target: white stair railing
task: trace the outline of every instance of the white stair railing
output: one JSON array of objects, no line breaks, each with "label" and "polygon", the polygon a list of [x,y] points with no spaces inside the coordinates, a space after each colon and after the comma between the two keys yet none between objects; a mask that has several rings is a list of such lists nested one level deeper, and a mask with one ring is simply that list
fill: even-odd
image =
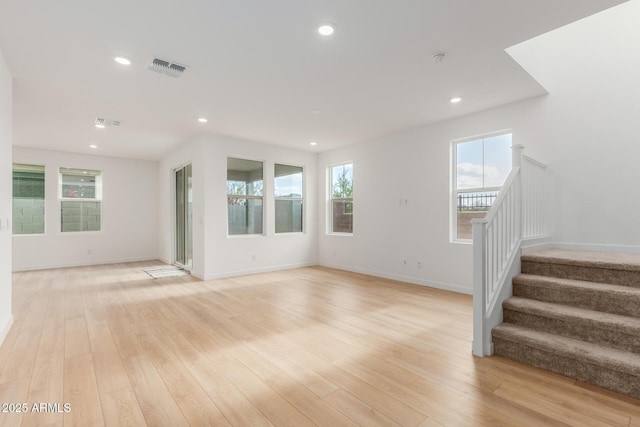
[{"label": "white stair railing", "polygon": [[545,165],[523,154],[522,159],[522,191],[523,239],[537,238],[549,235],[547,212],[547,206],[548,176]]},{"label": "white stair railing", "polygon": [[474,280],[473,299],[474,321],[473,353],[478,356],[492,355],[491,329],[502,322],[502,302],[512,294],[511,280],[520,270],[520,258],[523,239],[546,237],[548,231],[546,213],[546,173],[544,164],[523,155],[523,146],[515,144],[512,148],[512,169],[496,200],[485,218],[472,220],[473,228],[473,269]]}]

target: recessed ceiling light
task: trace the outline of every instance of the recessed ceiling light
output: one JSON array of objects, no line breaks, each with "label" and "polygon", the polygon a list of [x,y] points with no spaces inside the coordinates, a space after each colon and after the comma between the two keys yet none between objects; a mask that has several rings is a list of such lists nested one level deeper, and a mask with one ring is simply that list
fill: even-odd
[{"label": "recessed ceiling light", "polygon": [[94,144],[90,144],[92,145],[89,145],[89,148],[95,149],[99,147],[98,146]]},{"label": "recessed ceiling light", "polygon": [[310,141],[310,145],[315,146],[317,145],[317,142],[316,141],[312,141],[311,143]]},{"label": "recessed ceiling light", "polygon": [[116,56],[118,57],[114,57],[114,61],[122,65],[131,65],[131,61],[128,58],[120,56]]},{"label": "recessed ceiling light", "polygon": [[330,36],[335,33],[335,28],[333,24],[326,23],[319,26],[317,30],[320,35],[325,36]]},{"label": "recessed ceiling light", "polygon": [[450,102],[453,103],[458,103],[463,99],[459,97],[454,97],[450,99]]},{"label": "recessed ceiling light", "polygon": [[104,126],[106,125],[97,123],[96,125],[95,123],[95,127],[100,129],[104,129],[106,127]]},{"label": "recessed ceiling light", "polygon": [[203,117],[201,117],[197,119],[199,121],[197,122],[203,123],[207,123],[208,121],[209,120]]}]

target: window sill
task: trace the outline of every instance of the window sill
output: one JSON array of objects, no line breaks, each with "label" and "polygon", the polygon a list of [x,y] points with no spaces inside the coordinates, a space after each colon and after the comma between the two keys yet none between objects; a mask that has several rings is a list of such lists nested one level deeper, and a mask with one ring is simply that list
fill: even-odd
[{"label": "window sill", "polygon": [[59,231],[58,234],[63,236],[66,235],[99,235],[103,234],[103,230],[87,230],[83,231]]},{"label": "window sill", "polygon": [[236,238],[240,239],[244,238],[248,238],[265,237],[265,234],[236,234],[230,235],[232,234],[227,234],[227,238],[236,239]]},{"label": "window sill", "polygon": [[449,241],[451,242],[449,243],[460,244],[469,245],[473,245],[473,240],[461,239],[454,239]]}]

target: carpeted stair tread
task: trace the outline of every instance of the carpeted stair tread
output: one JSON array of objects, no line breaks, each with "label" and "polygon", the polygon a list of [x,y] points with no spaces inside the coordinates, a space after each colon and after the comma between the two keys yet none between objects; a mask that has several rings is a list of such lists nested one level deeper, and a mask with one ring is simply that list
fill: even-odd
[{"label": "carpeted stair tread", "polygon": [[640,318],[619,315],[563,305],[517,297],[512,297],[503,302],[503,309],[527,313],[560,320],[571,321],[578,321],[586,323],[591,326],[614,331],[622,331],[629,334],[635,334],[640,335]]},{"label": "carpeted stair tread", "polygon": [[495,353],[531,365],[622,393],[640,399],[640,253],[593,252],[551,249],[521,256],[521,273],[513,278],[513,296],[502,303],[504,323],[492,329]]},{"label": "carpeted stair tread", "polygon": [[564,286],[576,288],[582,288],[607,292],[614,292],[631,296],[640,296],[640,289],[623,285],[619,285],[606,283],[562,278],[545,276],[541,276],[529,274],[520,274],[513,278],[514,283],[531,284],[548,287]]},{"label": "carpeted stair tread", "polygon": [[640,253],[599,252],[557,249],[550,249],[521,256],[522,261],[537,262],[541,262],[557,264],[599,268],[615,270],[640,271]]},{"label": "carpeted stair tread", "polygon": [[640,288],[621,285],[575,280],[525,274],[521,274],[513,278],[513,295],[536,300],[568,305],[576,307],[635,317],[640,317]]},{"label": "carpeted stair tread", "polygon": [[578,362],[583,362],[602,367],[609,370],[636,377],[640,380],[640,354],[610,348],[582,341],[508,324],[503,324],[494,328],[492,332],[494,338],[516,343],[523,346],[554,354],[561,357],[572,359]]},{"label": "carpeted stair tread", "polygon": [[608,283],[640,288],[640,254],[628,253],[572,251],[556,249],[550,249],[521,257],[521,272],[525,274],[598,282]]},{"label": "carpeted stair tread", "polygon": [[620,315],[540,301],[517,297],[511,297],[503,303],[504,322],[516,325],[559,335],[640,354],[640,318]]}]

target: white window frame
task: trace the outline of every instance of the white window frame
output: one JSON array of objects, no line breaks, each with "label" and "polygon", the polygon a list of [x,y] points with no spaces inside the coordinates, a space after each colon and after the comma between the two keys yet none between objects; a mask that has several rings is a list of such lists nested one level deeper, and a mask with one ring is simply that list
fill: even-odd
[{"label": "white window frame", "polygon": [[[42,233],[19,233],[17,234],[12,231],[12,236],[16,237],[33,236],[42,236],[47,234],[47,176],[46,169],[47,169],[45,164],[28,162],[14,161],[12,164],[12,189],[13,187],[13,175],[14,169],[16,165],[23,165],[28,166],[39,167],[43,168],[44,182],[43,210],[43,221],[44,221]],[[12,193],[12,210],[15,210],[14,202],[15,202],[14,196]],[[15,222],[16,221],[12,221],[12,229]]]},{"label": "white window frame", "polygon": [[[306,172],[306,168],[303,166],[281,162],[274,162],[273,167],[273,183],[274,205],[274,231],[275,235],[281,235],[304,234],[306,229],[306,223],[305,218],[306,214],[305,203],[305,192]],[[276,187],[275,180],[277,179],[275,170],[277,165],[301,168],[302,178],[301,198],[277,196],[275,195]],[[301,231],[279,232],[276,230],[275,223],[277,216],[276,208],[278,200],[285,201],[301,201],[302,205]]]},{"label": "white window frame", "polygon": [[[346,161],[332,164],[327,167],[327,214],[326,229],[328,235],[345,236],[353,236],[355,225],[352,220],[351,232],[333,231],[333,200],[345,200],[345,202],[350,199],[351,207],[351,212],[344,214],[353,216],[354,191],[353,191],[355,179],[355,165],[353,161]],[[352,171],[351,183],[352,187],[352,192],[351,197],[345,198],[333,198],[333,169],[340,166],[344,166],[345,165],[351,165]]]},{"label": "white window frame", "polygon": [[451,156],[450,211],[450,242],[454,243],[469,244],[473,244],[473,239],[464,239],[458,238],[458,205],[458,194],[463,193],[499,192],[503,186],[493,187],[488,187],[457,189],[457,145],[465,143],[510,134],[513,140],[513,133],[511,129],[507,129],[484,134],[482,134],[451,141]]},{"label": "white window frame", "polygon": [[[258,159],[253,159],[242,156],[234,155],[227,155],[226,172],[227,177],[225,180],[225,207],[227,219],[226,226],[227,238],[248,238],[267,235],[265,227],[267,215],[267,205],[265,196],[267,191],[267,181],[265,177],[266,168],[265,166],[267,161]],[[228,174],[229,168],[228,163],[229,159],[245,160],[254,162],[258,162],[262,164],[262,196],[248,195],[232,195],[228,194],[228,181],[229,183]],[[256,233],[230,234],[230,231],[228,201],[228,197],[232,197],[246,199],[262,200],[262,224],[261,226],[262,232]]]},{"label": "white window frame", "polygon": [[[58,188],[59,222],[59,233],[63,234],[72,233],[102,233],[104,228],[103,207],[103,199],[102,195],[103,191],[103,187],[104,171],[100,169],[68,167],[58,167]],[[100,214],[99,213],[100,225],[99,230],[89,230],[63,231],[62,226],[63,216],[62,212],[63,202],[77,202],[79,201],[88,202],[98,202]],[[95,175],[95,192],[93,198],[75,197],[64,197],[63,192],[63,175],[73,175],[63,173],[63,169],[92,171],[93,172],[99,172]]]}]

